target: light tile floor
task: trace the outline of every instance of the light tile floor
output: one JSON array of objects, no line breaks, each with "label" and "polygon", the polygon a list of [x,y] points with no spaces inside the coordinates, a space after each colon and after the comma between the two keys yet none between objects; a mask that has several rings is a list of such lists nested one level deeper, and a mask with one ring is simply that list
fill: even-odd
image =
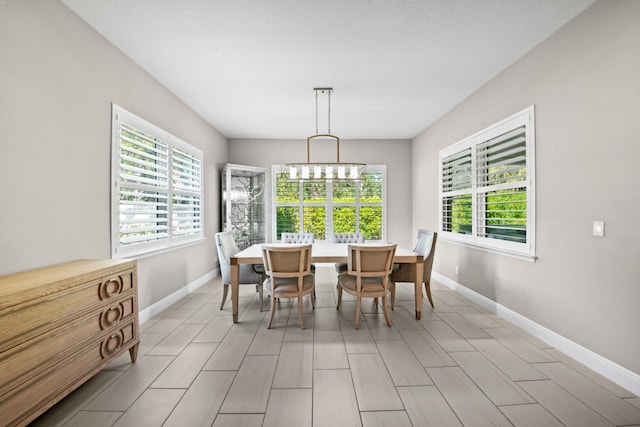
[{"label": "light tile floor", "polygon": [[305,330],[300,329],[297,306],[286,300],[278,305],[273,329],[267,330],[268,312],[260,312],[258,297],[253,286],[241,286],[239,323],[232,322],[230,301],[220,311],[221,283],[218,277],[142,325],[138,362],[131,364],[127,353],[31,424],[35,426],[215,426],[328,426],[576,426],[640,426],[640,398],[623,389],[491,313],[435,282],[432,286],[436,309],[425,304],[421,321],[414,320],[412,286],[399,285],[396,310],[392,312],[392,328],[387,327],[380,308],[367,299],[363,304],[363,320],[359,331],[354,330],[355,301],[345,293],[340,312],[335,309],[336,277],[332,266],[317,267],[317,305],[315,311],[305,297]]}]

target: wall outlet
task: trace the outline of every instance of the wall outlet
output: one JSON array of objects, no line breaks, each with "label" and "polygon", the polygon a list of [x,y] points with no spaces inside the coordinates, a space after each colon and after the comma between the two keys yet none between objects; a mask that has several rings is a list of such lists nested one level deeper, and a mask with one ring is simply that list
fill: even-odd
[{"label": "wall outlet", "polygon": [[605,227],[604,221],[594,221],[593,223],[592,232],[593,236],[600,237],[604,237],[604,225]]}]

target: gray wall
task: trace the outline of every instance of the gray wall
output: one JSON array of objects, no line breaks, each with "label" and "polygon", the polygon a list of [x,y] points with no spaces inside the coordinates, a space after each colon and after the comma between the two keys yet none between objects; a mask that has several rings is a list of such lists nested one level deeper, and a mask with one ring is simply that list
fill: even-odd
[{"label": "gray wall", "polygon": [[[208,238],[217,230],[219,219],[219,170],[227,159],[227,140],[212,127],[58,1],[31,0],[27,1],[5,1],[0,8],[0,231],[0,275],[81,258],[110,258],[110,206],[111,102],[116,103],[204,151],[205,231]],[[213,238],[203,243],[139,260],[140,310],[217,268]]]},{"label": "gray wall", "polygon": [[[409,140],[340,140],[340,160],[344,162],[362,162],[370,164],[387,165],[387,215],[389,219],[387,229],[387,239],[407,247],[412,244],[411,218],[411,144]],[[271,182],[270,175],[272,165],[280,165],[287,162],[305,162],[307,157],[305,140],[281,140],[259,139],[255,140],[233,139],[229,141],[229,162],[266,168],[269,174],[268,182]],[[334,162],[336,158],[336,146],[332,141],[323,146],[323,141],[313,141],[311,149],[311,161],[321,161]],[[270,187],[267,200],[271,198]],[[335,133],[339,136],[337,129]]]},{"label": "gray wall", "polygon": [[[640,158],[640,108],[640,0],[601,1],[595,4],[413,140],[413,227],[438,227],[438,151],[481,129],[535,103],[536,123],[537,262],[532,263],[439,241],[434,270],[640,375],[640,255],[638,212],[640,205],[640,175],[637,163]],[[605,220],[605,238],[592,237],[591,228],[593,220]]]}]

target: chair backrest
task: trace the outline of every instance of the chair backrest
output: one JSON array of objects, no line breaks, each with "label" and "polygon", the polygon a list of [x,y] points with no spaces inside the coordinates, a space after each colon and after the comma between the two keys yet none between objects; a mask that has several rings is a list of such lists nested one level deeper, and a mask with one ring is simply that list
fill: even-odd
[{"label": "chair backrest", "polygon": [[364,237],[363,233],[357,232],[351,233],[334,233],[332,243],[346,243],[353,244],[364,243]]},{"label": "chair backrest", "polygon": [[426,258],[430,253],[437,237],[437,233],[432,231],[423,229],[419,229],[417,236],[417,242],[415,247],[413,251],[421,254]]},{"label": "chair backrest", "polygon": [[261,245],[262,250],[263,260],[266,272],[273,279],[276,285],[278,278],[300,278],[311,273],[311,253],[312,245],[308,245],[293,245],[289,246],[273,245]]},{"label": "chair backrest", "polygon": [[437,232],[422,229],[418,229],[418,240],[416,246],[413,251],[417,253],[422,254],[425,260],[423,273],[424,281],[428,283],[430,280],[437,239]]},{"label": "chair backrest", "polygon": [[230,283],[230,257],[239,252],[239,249],[235,240],[233,232],[228,231],[216,233],[214,237],[216,245],[221,272],[224,283]]},{"label": "chair backrest", "polygon": [[299,244],[309,244],[314,243],[315,235],[314,233],[293,233],[285,232],[281,234],[282,243]]},{"label": "chair backrest", "polygon": [[347,271],[349,275],[363,277],[381,277],[386,278],[391,273],[393,266],[393,261],[397,244],[389,244],[387,245],[349,245],[348,250],[348,267]]}]

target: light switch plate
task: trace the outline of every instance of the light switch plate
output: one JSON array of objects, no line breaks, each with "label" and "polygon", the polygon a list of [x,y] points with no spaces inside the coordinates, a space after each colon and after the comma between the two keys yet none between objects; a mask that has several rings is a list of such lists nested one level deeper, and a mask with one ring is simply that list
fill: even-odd
[{"label": "light switch plate", "polygon": [[604,237],[604,221],[594,221],[593,224],[593,230],[592,232],[593,236],[600,237]]}]

